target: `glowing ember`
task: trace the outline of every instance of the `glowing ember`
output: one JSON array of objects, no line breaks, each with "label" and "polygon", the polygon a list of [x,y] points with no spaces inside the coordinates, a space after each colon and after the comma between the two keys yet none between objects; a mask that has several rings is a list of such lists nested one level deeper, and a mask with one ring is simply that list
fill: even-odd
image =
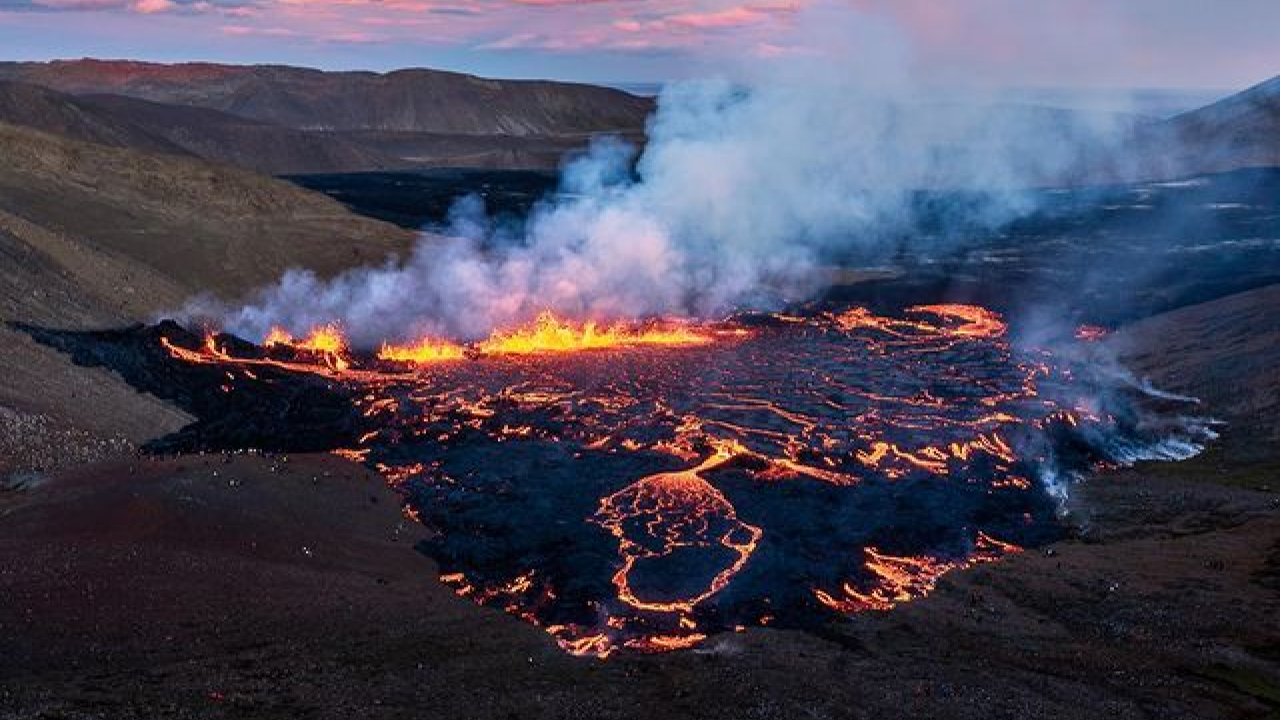
[{"label": "glowing ember", "polygon": [[[210,385],[205,407],[237,412],[278,395],[283,415],[300,413],[290,383],[331,398],[317,417],[334,436],[332,451],[373,467],[406,496],[408,516],[438,532],[422,547],[441,564],[442,581],[473,602],[495,606],[543,629],[571,654],[607,657],[622,649],[651,652],[695,646],[712,633],[768,624],[802,626],[830,614],[883,610],[929,593],[943,575],[1059,537],[1056,500],[1037,481],[1115,461],[1111,448],[1135,449],[1155,440],[1101,406],[1089,363],[1011,347],[1000,315],[971,305],[910,307],[905,318],[881,316],[859,307],[812,315],[755,316],[752,324],[614,323],[568,322],[546,313],[528,326],[498,333],[473,346],[431,339],[400,346],[386,344],[373,356],[350,351],[337,327],[323,326],[299,342],[280,330],[259,349],[224,335],[162,343],[168,357]],[[203,448],[248,426],[230,418],[204,429]],[[282,429],[292,444],[301,427]]]}]

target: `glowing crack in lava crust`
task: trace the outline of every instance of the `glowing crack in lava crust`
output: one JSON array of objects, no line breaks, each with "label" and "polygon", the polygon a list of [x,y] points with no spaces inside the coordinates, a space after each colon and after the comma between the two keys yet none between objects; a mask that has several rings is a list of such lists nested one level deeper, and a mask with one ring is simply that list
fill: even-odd
[{"label": "glowing crack in lava crust", "polygon": [[[363,354],[348,350],[338,327],[322,327],[299,341],[278,329],[258,347],[223,335],[160,337],[167,363],[207,374],[216,387],[193,401],[200,417],[228,416],[196,427],[194,446],[217,447],[254,422],[260,398],[287,398],[277,420],[298,436],[328,428],[322,446],[377,469],[406,498],[406,513],[435,533],[420,548],[439,563],[442,581],[477,603],[500,608],[548,631],[567,652],[604,657],[623,649],[658,651],[696,646],[714,633],[767,624],[804,627],[835,615],[884,610],[929,593],[946,573],[1061,537],[1060,479],[1107,464],[1196,452],[1195,440],[1170,442],[1171,426],[1139,420],[1135,399],[1097,379],[1087,355],[1016,348],[1000,315],[975,306],[935,305],[909,308],[895,318],[857,307],[800,314],[744,314],[719,323],[572,324],[547,314],[531,324],[469,345],[428,338]],[[301,420],[292,416],[322,398],[339,399]]]}]

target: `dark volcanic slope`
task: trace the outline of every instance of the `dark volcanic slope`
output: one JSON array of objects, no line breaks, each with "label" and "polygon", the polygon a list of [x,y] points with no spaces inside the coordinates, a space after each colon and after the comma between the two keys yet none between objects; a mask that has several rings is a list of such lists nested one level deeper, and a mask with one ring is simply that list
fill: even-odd
[{"label": "dark volcanic slope", "polygon": [[594,133],[617,133],[639,142],[654,101],[607,88],[566,83],[488,80],[458,74],[416,69],[388,73],[334,73],[279,66],[178,65],[88,60],[46,63],[0,63],[0,120],[107,145],[186,153],[271,174],[340,172],[431,167],[556,168],[564,154],[585,145]]},{"label": "dark volcanic slope", "polygon": [[119,112],[111,108],[101,108],[90,102],[43,87],[20,82],[0,81],[0,122],[34,128],[73,139],[113,146],[172,153],[184,153],[183,148],[152,129],[147,128],[128,112]]},{"label": "dark volcanic slope", "polygon": [[1278,165],[1279,79],[1275,77],[1212,104],[1137,130],[1129,154],[1134,165],[1122,175],[1137,178],[1167,178],[1202,173],[1219,172],[1248,167],[1273,167]]},{"label": "dark volcanic slope", "polygon": [[[158,273],[190,293],[205,291],[235,295],[275,280],[286,267],[301,264],[325,273],[383,259],[388,253],[407,248],[409,234],[372,220],[351,215],[337,202],[279,180],[188,157],[135,151],[76,141],[0,123],[0,152],[6,160],[0,168],[0,211]],[[156,311],[155,298],[142,295],[139,304]],[[110,284],[118,295],[130,291]]]},{"label": "dark volcanic slope", "polygon": [[[99,438],[118,434],[137,443],[184,424],[182,413],[134,392],[109,375],[77,368],[2,324],[17,319],[57,327],[119,326],[180,305],[189,295],[206,290],[233,297],[276,279],[288,266],[305,266],[324,272],[375,261],[408,247],[411,235],[392,226],[351,214],[336,202],[286,182],[180,155],[144,152],[69,139],[0,122],[0,348],[0,482],[11,468],[45,468],[77,462],[87,433]],[[64,107],[86,132],[96,126]]]},{"label": "dark volcanic slope", "polygon": [[193,155],[266,173],[299,172],[332,172],[353,167],[373,169],[401,167],[403,162],[370,144],[334,132],[302,130],[250,119],[211,109],[160,103],[120,95],[93,95],[76,97],[79,103],[104,115],[127,120]]},{"label": "dark volcanic slope", "polygon": [[288,128],[204,108],[164,104],[118,95],[76,96],[25,83],[0,80],[0,121],[54,133],[67,138],[117,147],[196,156],[267,173],[325,173],[352,167],[373,169],[400,167],[404,162],[373,147],[334,133]]},{"label": "dark volcanic slope", "polygon": [[172,104],[210,108],[253,119],[301,129],[404,131],[471,134],[544,135],[638,129],[652,106],[652,101],[608,88],[557,82],[491,80],[455,73],[413,68],[384,74],[368,72],[330,72],[282,66],[233,66],[198,63],[173,65],[120,61],[79,60],[44,63],[0,63],[0,77],[35,83],[75,94],[110,93]]}]

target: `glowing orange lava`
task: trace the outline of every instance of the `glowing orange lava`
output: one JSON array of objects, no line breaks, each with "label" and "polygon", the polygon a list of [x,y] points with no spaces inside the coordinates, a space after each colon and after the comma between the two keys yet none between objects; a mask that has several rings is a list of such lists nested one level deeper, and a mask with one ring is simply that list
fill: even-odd
[{"label": "glowing orange lava", "polygon": [[1094,342],[1102,340],[1107,336],[1109,331],[1105,328],[1096,325],[1082,324],[1075,330],[1074,335],[1076,339],[1088,342]]},{"label": "glowing orange lava", "polygon": [[335,322],[313,328],[303,340],[296,340],[285,330],[277,326],[271,328],[262,345],[267,348],[284,347],[317,355],[326,366],[334,370],[342,371],[350,367],[348,342],[340,327]]},{"label": "glowing orange lava", "polygon": [[[277,326],[256,349],[225,335],[160,338],[169,355],[184,362],[215,365],[222,394],[239,384],[262,391],[282,387],[283,371],[319,375],[306,381],[349,400],[360,417],[335,453],[376,468],[390,485],[415,499],[407,514],[442,531],[477,535],[477,551],[451,546],[440,580],[462,597],[499,608],[541,628],[571,654],[603,658],[625,650],[656,652],[693,647],[721,629],[791,622],[820,605],[842,614],[884,609],[929,594],[944,574],[1021,550],[973,529],[983,527],[1022,541],[1019,523],[968,519],[943,542],[926,545],[877,529],[858,531],[859,499],[911,492],[964,500],[978,508],[1035,510],[1038,522],[1052,515],[1038,488],[1039,449],[1028,433],[1105,422],[1102,411],[1082,405],[1055,359],[1013,347],[1001,315],[974,305],[940,304],[909,307],[906,317],[883,316],[857,307],[810,315],[739,316],[719,323],[566,319],[545,311],[530,323],[497,331],[474,343],[433,337],[352,350],[338,324],[319,325],[300,340]],[[785,502],[826,521],[811,526],[822,538],[810,546],[805,522],[773,535],[771,510]],[[513,532],[494,518],[526,520],[525,507],[549,534]],[[809,575],[771,574],[781,558],[820,571]],[[756,595],[765,583],[791,584],[788,599]],[[1076,337],[1091,342],[1105,331],[1085,325]],[[751,493],[766,493],[778,503],[752,505]],[[489,513],[490,504],[512,504],[512,512]]]},{"label": "glowing orange lava", "polygon": [[696,345],[711,342],[711,336],[689,326],[669,324],[648,326],[619,323],[603,326],[593,321],[577,322],[564,320],[548,311],[539,315],[533,323],[507,331],[496,331],[476,346],[479,351],[486,354],[530,354],[574,351],[647,345]]},{"label": "glowing orange lava", "polygon": [[406,363],[414,365],[424,365],[438,362],[462,359],[466,357],[466,350],[464,346],[448,341],[434,340],[430,338],[424,338],[409,344],[399,345],[384,343],[376,355],[379,360]]},{"label": "glowing orange lava", "polygon": [[[733,441],[719,444],[713,455],[692,469],[648,476],[603,499],[593,521],[617,537],[623,563],[612,578],[620,600],[637,609],[660,612],[687,612],[725,587],[748,561],[762,535],[762,529],[739,520],[733,506],[723,494],[698,475],[725,463],[746,450]],[[632,587],[630,575],[638,560],[664,558],[683,548],[720,546],[733,552],[735,559],[715,575],[704,589],[688,597],[662,600],[641,599]]]},{"label": "glowing orange lava", "polygon": [[850,583],[843,584],[839,592],[834,595],[818,588],[813,592],[819,602],[840,613],[848,614],[871,610],[888,610],[897,605],[929,594],[944,575],[951,571],[997,560],[1004,555],[1021,551],[1020,547],[1000,541],[980,532],[977,536],[973,553],[967,557],[959,559],[943,559],[927,556],[895,556],[883,553],[872,547],[864,548],[865,568],[876,578],[870,588],[862,589]]},{"label": "glowing orange lava", "polygon": [[917,305],[906,310],[911,313],[927,313],[945,318],[963,321],[961,325],[950,329],[950,332],[963,336],[978,338],[996,338],[1005,334],[1007,326],[999,314],[978,306],[955,304]]}]

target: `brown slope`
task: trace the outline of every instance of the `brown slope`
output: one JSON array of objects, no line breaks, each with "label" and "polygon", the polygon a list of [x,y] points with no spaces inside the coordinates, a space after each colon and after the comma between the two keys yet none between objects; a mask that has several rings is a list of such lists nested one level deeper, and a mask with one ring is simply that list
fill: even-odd
[{"label": "brown slope", "polygon": [[76,97],[33,84],[0,80],[0,121],[34,128],[79,140],[115,146],[170,153],[185,153],[183,148],[134,121],[128,113],[116,112],[109,108],[99,108]]},{"label": "brown slope", "polygon": [[161,104],[135,98],[110,95],[76,96],[25,83],[0,80],[0,121],[54,133],[68,138],[119,147],[190,155],[270,174],[335,172],[356,169],[373,170],[404,166],[402,162],[370,145],[332,133],[300,130],[278,126],[204,108]]},{"label": "brown slope", "polygon": [[406,163],[371,144],[333,132],[301,130],[250,119],[206,108],[160,103],[119,95],[91,95],[76,98],[83,104],[110,116],[126,119],[190,153],[204,158],[270,174],[339,172],[353,170],[377,170],[403,167]]},{"label": "brown slope", "polygon": [[452,134],[548,135],[640,130],[653,101],[616,90],[581,84],[540,81],[491,80],[455,73],[423,69],[401,70],[384,74],[368,72],[330,72],[283,66],[234,66],[197,63],[170,65],[125,61],[78,60],[43,63],[0,63],[0,77],[31,82],[74,94],[106,93],[130,96],[165,103],[211,108],[262,121],[302,129],[404,131]]},{"label": "brown slope", "polygon": [[[0,209],[47,229],[76,238],[150,268],[189,293],[202,290],[235,295],[274,280],[288,266],[301,264],[327,274],[406,248],[408,234],[378,222],[354,216],[332,200],[282,181],[192,158],[141,152],[73,141],[24,128],[0,125],[0,147],[7,162],[0,170]],[[152,303],[152,311],[165,305]]]},{"label": "brown slope", "polygon": [[[0,122],[0,260],[0,321],[21,321],[63,327],[111,326],[141,320],[177,306],[197,291],[236,297],[273,280],[288,267],[301,265],[327,274],[407,249],[412,237],[398,228],[351,214],[331,199],[274,179],[187,157],[130,150],[72,140]],[[0,325],[0,483],[13,468],[49,468],[123,447],[182,426],[186,416],[148,397],[139,395],[108,374],[78,368],[5,325]]]},{"label": "brown slope", "polygon": [[1276,167],[1279,163],[1278,151],[1279,103],[1278,78],[1273,78],[1214,103],[1164,120],[1136,127],[1108,147],[1096,148],[1083,156],[1082,169],[1073,182],[1094,182],[1162,180],[1255,167]]},{"label": "brown slope", "polygon": [[1178,115],[1164,122],[1158,132],[1176,140],[1180,154],[1174,160],[1200,172],[1219,172],[1245,167],[1278,166],[1278,137],[1281,91],[1278,78],[1274,77],[1241,92],[1204,107]]}]

